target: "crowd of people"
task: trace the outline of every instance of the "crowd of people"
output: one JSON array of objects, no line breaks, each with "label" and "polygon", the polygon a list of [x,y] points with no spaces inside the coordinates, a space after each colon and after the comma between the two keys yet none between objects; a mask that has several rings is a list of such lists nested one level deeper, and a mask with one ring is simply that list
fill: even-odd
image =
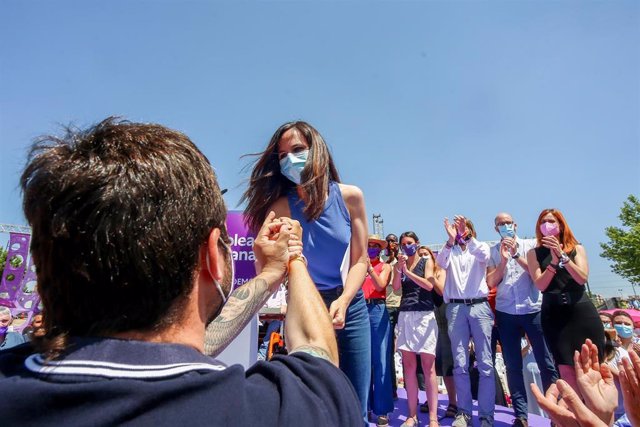
[{"label": "crowd of people", "polygon": [[[436,254],[411,231],[385,237],[369,235],[364,196],[359,187],[343,184],[321,133],[306,122],[290,122],[278,128],[255,163],[244,198],[246,222],[255,234],[256,278],[236,288],[233,261],[225,222],[226,208],[211,164],[186,135],[159,125],[131,123],[110,118],[87,130],[69,130],[64,137],[42,137],[34,146],[21,180],[25,215],[32,228],[32,249],[44,315],[30,342],[0,352],[0,418],[9,425],[55,425],[63,418],[66,425],[178,425],[297,425],[312,420],[314,425],[353,426],[367,424],[371,415],[379,426],[388,425],[396,386],[393,365],[395,349],[401,352],[408,406],[404,427],[419,425],[418,370],[423,372],[429,427],[439,425],[437,376],[443,376],[449,401],[446,413],[456,427],[471,426],[472,400],[476,396],[481,427],[493,425],[498,382],[493,371],[497,347],[501,347],[517,426],[527,426],[529,391],[556,425],[604,426],[617,422],[640,425],[640,361],[626,316],[601,317],[585,293],[588,259],[560,210],[546,209],[538,216],[535,239],[520,239],[514,219],[505,211],[495,216],[495,229],[501,241],[493,247],[477,239],[473,223],[463,215],[444,220],[444,245]],[[226,367],[215,359],[282,285],[286,283],[286,336],[288,355],[275,355],[245,371],[239,366]],[[539,371],[541,388],[524,381],[523,357],[530,349]],[[476,388],[470,372],[473,365],[478,373]]]},{"label": "crowd of people", "polygon": [[[268,210],[275,210],[277,215],[296,218],[303,226],[303,252],[309,261],[311,277],[322,294],[337,331],[341,368],[349,378],[357,393],[364,422],[374,417],[378,426],[388,425],[396,384],[393,366],[393,351],[400,350],[409,412],[404,426],[418,425],[418,364],[423,372],[427,395],[425,411],[429,413],[429,426],[438,425],[436,374],[443,376],[450,400],[445,416],[454,416],[453,426],[470,426],[473,396],[469,372],[471,350],[478,373],[478,412],[482,426],[493,425],[496,390],[494,363],[498,342],[506,366],[507,382],[515,414],[514,426],[527,426],[531,394],[527,373],[535,372],[543,389],[548,390],[560,377],[577,390],[573,354],[588,338],[596,346],[600,360],[604,357],[605,333],[597,312],[585,291],[589,268],[586,253],[575,237],[562,213],[555,209],[545,209],[537,218],[535,239],[522,239],[517,234],[517,224],[506,211],[496,215],[494,226],[501,242],[493,247],[478,240],[472,221],[462,216],[444,222],[446,242],[436,256],[428,247],[421,247],[417,234],[407,231],[397,236],[369,236],[366,254],[362,243],[365,226],[362,193],[355,187],[342,184],[325,142],[318,131],[305,122],[291,122],[278,129],[256,162],[244,200],[248,202],[245,213],[255,228]],[[368,352],[363,351],[368,340],[371,346]]]}]

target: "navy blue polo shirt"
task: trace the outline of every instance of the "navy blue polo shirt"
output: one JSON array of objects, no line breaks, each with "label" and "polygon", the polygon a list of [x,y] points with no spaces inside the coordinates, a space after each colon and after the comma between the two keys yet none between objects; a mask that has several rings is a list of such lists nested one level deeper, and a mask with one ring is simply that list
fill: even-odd
[{"label": "navy blue polo shirt", "polygon": [[37,354],[32,354],[31,343],[0,352],[0,424],[10,426],[64,425],[69,426],[159,425],[184,426],[282,426],[311,424],[315,426],[353,426],[362,424],[358,399],[347,377],[328,361],[303,353],[275,357],[269,362],[259,362],[246,371],[239,365],[228,367],[190,347],[174,344],[163,344],[129,340],[105,339],[75,339],[66,355],[49,363]]}]

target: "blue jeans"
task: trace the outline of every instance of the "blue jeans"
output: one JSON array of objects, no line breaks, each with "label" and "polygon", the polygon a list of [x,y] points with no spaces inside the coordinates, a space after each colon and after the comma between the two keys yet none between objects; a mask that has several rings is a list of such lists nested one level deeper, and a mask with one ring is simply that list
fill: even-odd
[{"label": "blue jeans", "polygon": [[449,303],[446,309],[446,314],[448,322],[448,331],[451,342],[451,347],[454,358],[454,381],[457,395],[459,411],[471,416],[472,412],[472,398],[469,371],[469,340],[473,339],[479,374],[478,407],[479,416],[493,422],[496,396],[494,372],[491,348],[491,338],[493,322],[493,314],[487,301],[479,304],[468,305],[461,303]]},{"label": "blue jeans", "polygon": [[392,394],[392,378],[390,370],[389,357],[389,350],[391,331],[389,316],[385,304],[367,304],[370,322],[371,338],[371,373],[372,375],[370,393],[370,407],[374,414],[379,415],[386,415],[394,410]]},{"label": "blue jeans", "polygon": [[279,320],[266,321],[266,330],[265,335],[261,344],[258,349],[258,353],[265,361],[267,354],[269,345],[272,332],[278,332],[282,322]]},{"label": "blue jeans", "polygon": [[[340,368],[349,379],[355,390],[360,402],[363,424],[368,425],[367,414],[367,407],[371,378],[371,339],[369,315],[362,290],[359,290],[349,306],[346,313],[345,328],[336,331]],[[328,309],[333,301],[342,294],[342,287],[333,290],[320,292],[325,304]]]},{"label": "blue jeans", "polygon": [[515,416],[521,418],[527,418],[528,409],[527,392],[529,385],[524,383],[523,374],[523,365],[521,351],[521,343],[522,331],[527,334],[539,369],[543,387],[545,391],[558,379],[558,374],[555,368],[554,362],[543,335],[541,323],[541,312],[519,315],[513,315],[497,311],[496,316],[507,374],[508,382],[513,404]]}]

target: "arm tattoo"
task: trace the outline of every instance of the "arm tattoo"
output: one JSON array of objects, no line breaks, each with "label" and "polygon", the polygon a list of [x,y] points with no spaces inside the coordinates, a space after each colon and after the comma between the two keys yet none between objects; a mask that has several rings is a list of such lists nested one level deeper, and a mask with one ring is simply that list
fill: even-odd
[{"label": "arm tattoo", "polygon": [[256,278],[237,289],[233,291],[222,311],[214,320],[207,325],[205,335],[205,354],[215,357],[226,348],[231,341],[235,338],[255,315],[265,303],[271,293],[266,280]]},{"label": "arm tattoo", "polygon": [[322,348],[316,346],[308,345],[302,345],[292,350],[289,354],[292,354],[298,352],[303,352],[311,355],[317,357],[321,358],[333,363],[330,356],[329,352]]}]

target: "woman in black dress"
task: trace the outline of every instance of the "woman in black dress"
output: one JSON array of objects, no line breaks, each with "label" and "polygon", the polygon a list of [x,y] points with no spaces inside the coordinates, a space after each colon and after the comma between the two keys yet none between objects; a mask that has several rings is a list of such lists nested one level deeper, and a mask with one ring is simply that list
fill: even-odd
[{"label": "woman in black dress", "polygon": [[543,294],[541,319],[544,336],[558,366],[561,377],[566,381],[579,393],[576,384],[573,357],[588,337],[598,347],[599,355],[602,361],[605,337],[603,326],[598,313],[585,291],[585,287],[588,277],[588,262],[584,247],[578,243],[561,212],[555,209],[544,209],[539,216],[536,225],[537,247],[529,251],[527,257],[530,274],[535,284]]}]

